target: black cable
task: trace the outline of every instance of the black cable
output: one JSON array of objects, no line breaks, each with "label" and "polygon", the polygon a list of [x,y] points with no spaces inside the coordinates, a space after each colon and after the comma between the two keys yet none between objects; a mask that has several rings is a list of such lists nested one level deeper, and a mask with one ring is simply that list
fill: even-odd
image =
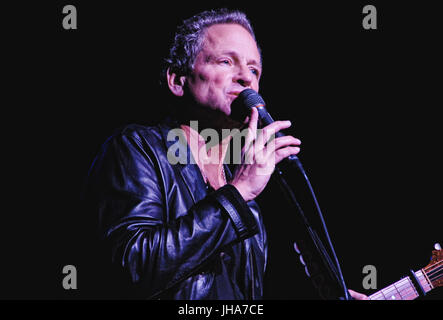
[{"label": "black cable", "polygon": [[308,187],[310,191],[316,207],[322,226],[326,238],[335,262],[338,274],[344,290],[345,296],[345,300],[350,300],[350,298],[348,290],[344,280],[341,268],[330,238],[321,210],[313,189],[309,179],[303,167],[301,165],[297,167],[299,167],[307,183]]},{"label": "black cable", "polygon": [[[294,159],[289,158],[285,161],[295,165],[299,169],[303,176],[306,182],[311,195],[313,200],[315,204],[316,210],[320,219],[323,230],[331,252],[335,263],[336,270],[331,270],[337,273],[343,289],[345,297],[344,295],[345,300],[352,300],[349,294],[342,272],[341,268],[329,235],[324,218],[314,191],[311,184],[309,179],[298,157]],[[279,170],[280,176],[282,171]],[[307,219],[304,217],[305,221]],[[327,259],[327,257],[324,258]]]}]

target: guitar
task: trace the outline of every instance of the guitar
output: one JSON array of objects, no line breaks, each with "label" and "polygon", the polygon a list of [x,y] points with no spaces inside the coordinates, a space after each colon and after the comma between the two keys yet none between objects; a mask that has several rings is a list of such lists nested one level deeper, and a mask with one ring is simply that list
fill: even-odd
[{"label": "guitar", "polygon": [[411,270],[411,275],[406,277],[391,285],[385,288],[380,290],[369,296],[369,300],[413,300],[437,287],[443,286],[443,260],[442,262],[443,251],[440,246],[436,244],[435,249],[437,250],[432,251],[432,257],[430,263],[422,269],[415,272]]}]

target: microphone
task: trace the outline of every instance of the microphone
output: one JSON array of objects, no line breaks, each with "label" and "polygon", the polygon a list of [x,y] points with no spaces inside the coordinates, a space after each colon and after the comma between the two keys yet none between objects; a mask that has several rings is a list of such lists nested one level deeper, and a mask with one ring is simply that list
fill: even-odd
[{"label": "microphone", "polygon": [[[244,109],[245,109],[250,113],[251,108],[257,108],[259,118],[263,127],[268,125],[274,122],[273,118],[272,118],[265,107],[265,103],[262,97],[255,90],[251,89],[244,89],[238,96],[234,101],[236,101],[242,105]],[[300,160],[296,155],[291,155],[285,160],[293,163],[304,173],[304,170]],[[281,131],[275,133],[275,137],[279,137],[286,136]]]}]

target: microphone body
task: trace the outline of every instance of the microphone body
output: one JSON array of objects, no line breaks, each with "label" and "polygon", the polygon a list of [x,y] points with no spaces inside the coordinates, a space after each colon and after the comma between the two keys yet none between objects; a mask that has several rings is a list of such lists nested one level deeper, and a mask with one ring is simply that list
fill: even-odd
[{"label": "microphone body", "polygon": [[[246,109],[247,109],[249,113],[251,108],[256,108],[258,112],[259,118],[263,127],[268,125],[274,122],[274,120],[268,112],[264,105],[266,105],[263,99],[255,90],[251,89],[246,89],[241,92],[237,98]],[[296,155],[291,155],[285,159],[285,160],[295,164],[303,173],[304,171],[301,162]],[[281,131],[275,133],[275,137],[279,137],[286,136]]]}]

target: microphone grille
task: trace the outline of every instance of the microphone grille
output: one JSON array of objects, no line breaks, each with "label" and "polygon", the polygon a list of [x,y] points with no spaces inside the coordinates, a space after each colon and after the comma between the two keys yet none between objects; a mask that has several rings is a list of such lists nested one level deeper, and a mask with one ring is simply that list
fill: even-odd
[{"label": "microphone grille", "polygon": [[252,89],[246,89],[241,92],[237,98],[237,99],[241,100],[246,107],[249,108],[255,107],[259,105],[265,106],[265,103],[261,96],[254,90]]}]

